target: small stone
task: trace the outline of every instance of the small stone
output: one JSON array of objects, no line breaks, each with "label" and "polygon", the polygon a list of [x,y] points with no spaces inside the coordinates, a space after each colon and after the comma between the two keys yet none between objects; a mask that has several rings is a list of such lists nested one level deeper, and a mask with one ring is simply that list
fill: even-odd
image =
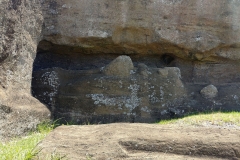
[{"label": "small stone", "polygon": [[168,70],[166,68],[162,68],[158,70],[158,73],[165,78],[169,77],[168,76]]},{"label": "small stone", "polygon": [[138,65],[138,72],[139,74],[145,76],[143,77],[148,77],[148,68],[145,64],[141,63],[139,64]]},{"label": "small stone", "polygon": [[103,73],[110,76],[127,77],[131,76],[130,75],[131,70],[135,69],[134,68],[131,58],[128,56],[120,56],[118,57],[109,64],[103,69]]},{"label": "small stone", "polygon": [[200,91],[201,95],[205,98],[209,98],[207,99],[212,98],[213,98],[217,96],[218,92],[217,88],[213,85],[210,85],[204,88]]}]

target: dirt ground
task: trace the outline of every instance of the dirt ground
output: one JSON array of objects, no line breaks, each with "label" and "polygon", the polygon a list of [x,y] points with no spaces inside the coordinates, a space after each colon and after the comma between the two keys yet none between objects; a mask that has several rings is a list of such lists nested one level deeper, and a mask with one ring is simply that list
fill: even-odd
[{"label": "dirt ground", "polygon": [[117,123],[113,124],[95,125],[73,126],[61,126],[57,128],[44,139],[37,147],[42,150],[38,155],[38,159],[46,159],[46,155],[57,154],[65,156],[70,160],[77,160],[81,159],[92,160],[113,160],[117,159],[136,160],[146,159],[157,160],[206,160],[229,159],[236,160],[240,159],[240,129],[233,129],[221,127],[208,127],[186,126],[169,125],[126,123]]}]

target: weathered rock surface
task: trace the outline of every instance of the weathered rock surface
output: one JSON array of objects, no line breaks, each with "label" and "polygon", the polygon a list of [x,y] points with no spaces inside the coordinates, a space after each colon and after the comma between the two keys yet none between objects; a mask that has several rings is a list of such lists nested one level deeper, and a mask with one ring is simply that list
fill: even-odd
[{"label": "weathered rock surface", "polygon": [[[64,58],[70,57],[61,69],[61,58],[58,58],[56,62],[53,62],[52,56],[57,55],[48,52],[38,54],[42,57],[36,59],[36,67],[43,67],[34,71],[32,85],[33,95],[49,107],[56,119],[61,118],[64,122],[68,121],[80,123],[97,123],[122,122],[153,122],[169,118],[176,118],[184,115],[190,112],[201,112],[217,110],[226,111],[239,111],[240,100],[239,100],[240,94],[238,90],[240,86],[238,83],[232,83],[222,84],[215,80],[214,81],[217,85],[219,92],[206,90],[201,90],[208,83],[195,83],[191,80],[194,75],[192,72],[188,73],[184,70],[187,66],[182,66],[185,62],[174,58],[172,63],[178,63],[184,72],[182,77],[179,67],[163,67],[164,60],[158,59],[154,57],[147,59],[143,59],[133,56],[133,61],[128,57],[123,62],[122,55],[111,62],[109,57],[95,56],[82,56],[78,58],[76,54],[70,55],[65,55]],[[111,74],[106,74],[106,68],[111,71]],[[134,68],[130,71],[133,63]],[[126,76],[121,76],[122,72]],[[39,64],[43,61],[43,65]]]},{"label": "weathered rock surface", "polygon": [[108,65],[104,68],[103,69],[103,73],[109,76],[126,77],[126,78],[130,76],[131,70],[135,69],[134,68],[131,58],[127,56],[120,56],[114,60]]},{"label": "weathered rock surface", "polygon": [[213,85],[209,85],[205,87],[199,92],[201,93],[203,97],[208,98],[212,98],[216,97],[218,92],[217,88]]},{"label": "weathered rock surface", "polygon": [[[14,92],[14,93],[22,91],[30,94],[31,81],[32,73],[32,66],[36,53],[37,45],[41,37],[40,37],[42,29],[43,20],[40,2],[33,0],[28,0],[24,2],[20,0],[21,1],[16,1],[2,0],[0,3],[1,7],[0,8],[1,20],[0,18],[1,26],[1,32],[0,51],[0,70],[1,68],[0,77],[0,89],[6,92]],[[21,97],[21,94],[18,96]]]},{"label": "weathered rock surface", "polygon": [[[97,73],[92,70],[103,67],[119,55],[127,55],[135,59],[133,63],[134,67],[138,67],[137,84],[141,86],[145,79],[154,78],[149,82],[161,86],[166,82],[154,82],[155,74],[149,76],[147,68],[153,68],[149,72],[165,67],[176,67],[181,70],[182,78],[188,98],[181,106],[187,107],[191,110],[205,110],[221,108],[228,110],[240,110],[239,94],[238,90],[240,78],[239,48],[240,34],[240,14],[239,9],[240,1],[234,0],[151,0],[65,0],[60,1],[54,0],[1,0],[0,5],[0,98],[2,104],[15,110],[24,106],[33,106],[28,109],[44,114],[43,119],[48,119],[49,111],[41,104],[31,96],[31,84],[33,61],[36,72],[43,68],[41,75],[50,76],[50,79],[55,78],[55,67],[74,71],[64,71],[66,78],[61,78],[69,81],[61,82],[62,86],[47,78],[45,82],[51,87],[45,90],[33,90],[33,93],[45,93],[40,100],[46,103],[53,112],[58,106],[57,99],[66,92],[68,96],[74,96],[68,99],[72,103],[78,92],[64,91],[70,88],[71,83],[75,84],[89,80],[90,84],[95,83],[93,78]],[[218,97],[210,100],[201,99],[199,93],[203,86],[214,84],[219,90]],[[70,82],[71,73],[77,70],[90,70],[85,73],[86,80],[82,77],[77,80]],[[165,111],[173,115],[181,112],[176,105]],[[164,69],[158,73],[163,77],[167,75]],[[83,112],[86,117],[94,113],[92,109],[90,112]],[[121,79],[113,79],[116,84]],[[33,88],[41,89],[41,86],[33,86]],[[112,71],[115,77],[119,72]],[[53,92],[58,87],[60,92]],[[71,108],[66,114],[71,115]],[[121,71],[125,78],[127,73]],[[89,102],[83,106],[87,108]],[[83,62],[84,58],[90,61]],[[201,108],[200,104],[207,107]],[[157,110],[155,115],[160,115]],[[126,80],[125,84],[131,84]],[[78,85],[84,89],[87,87]],[[37,59],[34,58],[38,52]],[[41,41],[39,45],[37,51],[37,45]],[[109,96],[111,94],[103,92]],[[198,108],[193,108],[196,104]]]},{"label": "weathered rock surface", "polygon": [[41,34],[43,21],[41,6],[40,2],[36,0],[28,0],[24,1],[20,0],[1,0],[0,3],[0,71],[0,102],[1,100],[0,109],[0,139],[8,137],[21,135],[35,128],[40,121],[50,119],[50,113],[48,109],[31,95],[31,85],[33,61],[36,55],[37,44],[41,38]]},{"label": "weathered rock surface", "polygon": [[38,156],[44,159],[52,153],[63,155],[66,155],[69,160],[82,159],[119,159],[139,160],[146,159],[163,160],[161,159],[173,160],[177,159],[184,160],[190,160],[195,159],[199,160],[236,159],[240,158],[240,130],[234,129],[199,127],[166,126],[145,124],[129,124],[122,123],[118,124],[98,125],[72,126],[62,126],[57,128],[44,139],[38,146],[41,151]]},{"label": "weathered rock surface", "polygon": [[[98,1],[90,0],[73,0],[53,1],[47,0],[42,3],[44,20],[43,33],[43,41],[38,46],[39,56],[36,61],[34,77],[39,80],[44,73],[54,76],[55,72],[60,82],[54,90],[39,82],[33,82],[33,94],[50,107],[57,117],[70,117],[81,122],[78,117],[88,117],[84,120],[98,123],[120,121],[142,121],[140,117],[153,117],[158,120],[167,117],[176,117],[192,111],[222,110],[240,110],[238,97],[240,97],[238,90],[240,78],[240,68],[238,55],[240,36],[239,19],[240,13],[238,9],[240,2],[231,0],[185,0],[173,1],[165,0],[161,1],[155,0],[150,1],[138,0],[126,1],[128,0],[118,1],[102,0]],[[176,78],[185,86],[184,99],[177,97],[171,98],[177,89],[170,82],[166,82],[170,70],[163,67],[178,67],[181,71],[181,78]],[[133,74],[129,75],[130,66],[114,62],[103,70],[104,76],[99,73],[99,69],[108,65],[118,55],[127,55],[133,59]],[[219,90],[218,97],[207,99],[203,98],[200,93],[201,89],[210,84],[217,86]],[[134,111],[119,109],[116,105],[128,104],[129,98],[133,101],[141,99],[141,103],[135,103]],[[139,89],[136,98],[130,95],[128,87],[134,84],[131,80],[135,78]],[[151,101],[155,98],[157,102],[162,94],[158,87],[165,85],[170,86],[164,94],[164,102],[158,102],[153,105]],[[144,89],[143,82],[156,87],[151,89]],[[112,118],[122,113],[134,118],[129,119],[124,116]],[[145,106],[151,111],[147,114],[143,111]],[[60,72],[64,72],[64,78],[58,77]],[[99,117],[97,115],[104,115],[110,112],[109,116]],[[123,82],[123,88],[116,87]],[[148,74],[154,72],[153,76]],[[161,78],[157,78],[157,73]],[[76,77],[72,76],[73,72]],[[63,83],[61,79],[65,79]],[[127,80],[128,75],[130,80]]]},{"label": "weathered rock surface", "polygon": [[31,103],[26,103],[26,105],[14,105],[14,107],[4,106],[6,105],[0,105],[0,141],[7,141],[11,139],[13,137],[17,137],[25,135],[28,135],[30,131],[34,131],[39,123],[50,119],[51,114],[50,114],[49,110],[45,109],[43,109],[44,105],[43,105],[38,101],[34,99]]},{"label": "weathered rock surface", "polygon": [[[102,69],[83,71],[72,71],[55,68],[53,70],[45,69],[34,73],[33,86],[36,88],[33,88],[35,96],[50,107],[55,114],[56,118],[67,118],[67,120],[73,121],[81,123],[85,122],[98,123],[103,123],[121,121],[136,122],[154,122],[164,117],[170,107],[176,106],[180,107],[181,103],[186,96],[184,86],[181,80],[181,74],[179,69],[174,67],[162,68],[149,68],[141,64],[138,67],[134,68],[131,60],[128,56],[120,56],[114,60],[102,70]],[[178,111],[179,112],[184,113],[183,109]]]},{"label": "weathered rock surface", "polygon": [[128,54],[139,53],[147,55],[152,54],[156,54],[171,53],[179,57],[190,59],[206,61],[219,61],[223,58],[235,60],[239,60],[240,22],[239,1],[231,0],[161,0],[163,1],[155,0],[148,1],[142,0],[124,0],[120,1],[104,0],[97,1],[93,0],[70,0],[57,1],[47,0],[43,3],[45,23],[43,30],[44,39],[57,44],[79,47],[89,53],[109,53]]}]

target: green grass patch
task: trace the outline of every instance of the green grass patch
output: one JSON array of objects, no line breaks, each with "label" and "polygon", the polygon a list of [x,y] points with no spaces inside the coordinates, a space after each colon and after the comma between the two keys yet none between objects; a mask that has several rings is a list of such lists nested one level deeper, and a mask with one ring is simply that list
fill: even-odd
[{"label": "green grass patch", "polygon": [[194,125],[201,126],[208,125],[227,126],[232,125],[240,127],[240,112],[216,112],[212,113],[201,113],[193,115],[186,116],[182,118],[170,120],[164,120],[159,122],[159,124],[163,125],[167,124],[171,124],[188,125]]},{"label": "green grass patch", "polygon": [[20,138],[16,138],[12,140],[9,142],[4,143],[0,142],[0,160],[30,160],[32,159],[38,154],[39,150],[35,149],[36,145],[44,138],[46,137],[46,135],[56,127],[56,124],[54,123],[52,123],[46,122],[42,123],[37,126],[37,130],[34,132],[32,132],[27,136]]},{"label": "green grass patch", "polygon": [[[10,141],[11,142],[4,143],[0,142],[0,160],[29,160],[34,159],[34,157],[38,154],[40,150],[36,149],[37,144],[46,137],[48,133],[52,131],[57,126],[56,122],[54,123],[45,122],[40,124],[39,124],[36,131],[32,132],[27,136],[20,138],[16,138]],[[215,112],[213,113],[200,113],[192,115],[188,115],[182,118],[169,120],[163,120],[159,122],[159,124],[164,125],[170,124],[187,125],[203,126],[208,125],[226,126],[233,125],[239,127],[240,127],[240,112]],[[60,160],[65,158],[65,156],[61,156],[56,153],[54,153],[45,158],[48,160]]]}]

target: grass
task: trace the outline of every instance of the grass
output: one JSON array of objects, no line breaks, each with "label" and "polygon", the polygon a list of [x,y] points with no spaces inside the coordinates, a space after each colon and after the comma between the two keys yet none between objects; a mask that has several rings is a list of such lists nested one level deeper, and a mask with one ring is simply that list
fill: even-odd
[{"label": "grass", "polygon": [[[36,145],[44,138],[46,137],[46,135],[56,127],[56,123],[43,122],[37,126],[37,130],[35,132],[31,132],[28,136],[21,138],[16,138],[6,143],[1,143],[0,141],[0,160],[30,160],[34,158],[38,153],[40,150],[35,149]],[[61,157],[53,155],[51,155],[49,159],[54,160],[60,159]]]},{"label": "grass", "polygon": [[[41,150],[37,150],[36,147],[39,142],[46,137],[48,133],[52,131],[57,126],[56,122],[52,123],[46,122],[39,124],[36,131],[31,133],[27,136],[26,137],[13,139],[12,141],[5,143],[1,143],[0,141],[0,160],[28,160],[37,159],[36,156],[39,152]],[[220,126],[231,126],[240,127],[240,112],[215,112],[213,113],[200,113],[193,115],[189,115],[183,118],[176,119],[170,120],[164,120],[159,122],[159,124],[163,125],[172,124],[184,125],[207,126],[211,125]],[[65,156],[62,156],[56,153],[52,153],[52,155],[46,156],[46,160],[61,160],[65,159]]]},{"label": "grass", "polygon": [[240,127],[240,112],[214,112],[212,113],[199,113],[194,115],[190,115],[182,118],[170,120],[164,120],[159,122],[159,124],[165,125],[168,124],[172,124],[187,125],[206,126],[210,125],[221,126],[233,126]]}]

